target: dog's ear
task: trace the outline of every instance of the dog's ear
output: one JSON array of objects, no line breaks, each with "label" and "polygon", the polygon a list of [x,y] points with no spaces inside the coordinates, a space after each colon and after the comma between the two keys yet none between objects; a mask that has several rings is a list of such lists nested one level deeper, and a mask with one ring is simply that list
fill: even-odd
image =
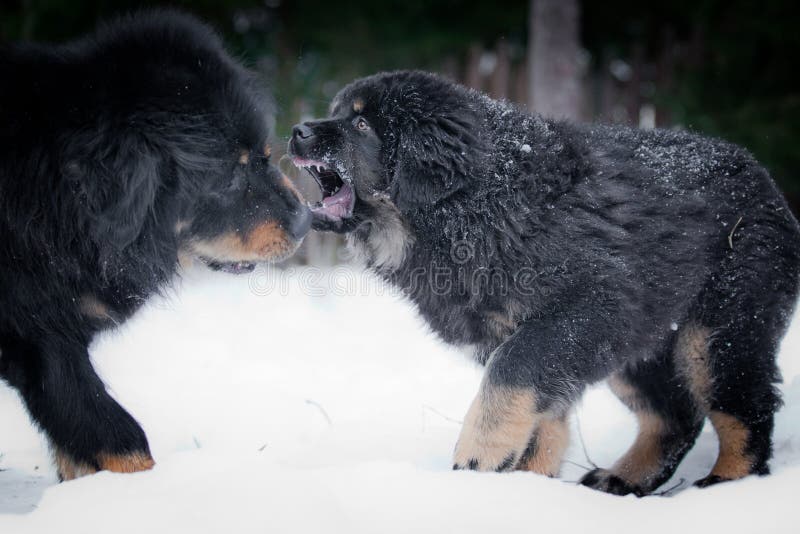
[{"label": "dog's ear", "polygon": [[484,152],[475,133],[476,120],[474,112],[464,108],[453,110],[433,110],[429,113],[423,113],[423,118],[403,121],[399,128],[393,156],[393,169],[389,190],[390,195],[400,210],[409,210],[434,204],[468,187],[475,170]]},{"label": "dog's ear", "polygon": [[149,213],[153,208],[159,184],[159,173],[160,159],[150,144],[140,135],[122,133],[113,137],[97,136],[83,144],[75,144],[80,139],[73,139],[73,149],[68,159],[66,175],[79,202],[87,231],[100,250],[105,252],[123,249],[133,243],[141,234]]}]

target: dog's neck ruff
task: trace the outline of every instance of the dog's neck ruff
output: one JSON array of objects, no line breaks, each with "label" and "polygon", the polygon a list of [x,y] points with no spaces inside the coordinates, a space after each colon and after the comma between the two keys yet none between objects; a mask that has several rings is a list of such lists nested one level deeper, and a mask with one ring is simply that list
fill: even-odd
[{"label": "dog's neck ruff", "polygon": [[378,220],[372,221],[364,228],[347,235],[348,246],[357,256],[371,268],[380,273],[387,274],[395,271],[401,267],[409,251],[415,240],[413,235],[404,222],[399,212],[395,208],[387,213],[382,214]]}]

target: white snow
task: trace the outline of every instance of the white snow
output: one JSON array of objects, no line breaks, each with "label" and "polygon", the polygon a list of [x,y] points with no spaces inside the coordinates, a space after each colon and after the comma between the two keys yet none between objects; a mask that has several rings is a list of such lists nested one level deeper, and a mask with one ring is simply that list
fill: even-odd
[{"label": "white snow", "polygon": [[[129,475],[103,473],[58,485],[43,441],[29,423],[15,392],[0,385],[0,533],[17,534],[48,532],[103,533],[315,533],[624,532],[797,532],[796,488],[800,478],[800,322],[795,321],[781,352],[787,406],[778,415],[773,475],[697,490],[688,483],[706,474],[715,459],[716,439],[707,428],[666,489],[684,480],[668,497],[619,498],[573,485],[584,469],[565,463],[561,479],[549,479],[528,473],[496,474],[451,471],[451,455],[461,420],[478,386],[481,371],[455,349],[444,346],[429,334],[410,306],[366,273],[349,269],[327,270],[295,269],[240,277],[198,270],[190,272],[168,297],[155,299],[122,328],[99,337],[92,349],[95,365],[115,396],[143,424],[158,465],[151,472]],[[573,444],[566,457],[575,464],[588,465],[575,430],[578,419],[590,460],[608,466],[634,438],[635,421],[603,385],[588,392],[573,418]]]}]

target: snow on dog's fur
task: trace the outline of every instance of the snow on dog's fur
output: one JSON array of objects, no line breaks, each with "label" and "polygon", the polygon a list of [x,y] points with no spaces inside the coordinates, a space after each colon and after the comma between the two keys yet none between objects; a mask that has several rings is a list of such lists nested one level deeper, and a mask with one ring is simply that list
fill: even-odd
[{"label": "snow on dog's fur", "polygon": [[721,440],[719,460],[700,486],[768,471],[774,413],[779,404],[775,355],[797,297],[800,254],[797,223],[765,169],[743,148],[685,132],[579,125],[533,116],[441,78],[421,72],[382,73],[352,83],[333,99],[330,118],[296,125],[289,149],[298,165],[309,169],[321,186],[323,200],[313,208],[315,229],[345,233],[378,274],[404,290],[436,333],[449,343],[475,346],[477,359],[488,368],[455,450],[455,468],[486,470],[530,469],[553,474],[552,448],[541,444],[563,441],[559,422],[589,384],[611,377],[616,393],[638,417],[641,433],[629,452],[610,469],[597,469],[584,476],[583,484],[616,494],[648,494],[669,478],[695,440],[707,416]]}]

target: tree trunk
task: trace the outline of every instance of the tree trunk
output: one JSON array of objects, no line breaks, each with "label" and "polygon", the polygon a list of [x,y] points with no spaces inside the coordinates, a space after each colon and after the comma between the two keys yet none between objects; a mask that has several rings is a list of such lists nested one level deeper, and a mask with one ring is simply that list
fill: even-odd
[{"label": "tree trunk", "polygon": [[501,39],[496,46],[496,65],[491,75],[490,88],[490,95],[496,99],[507,99],[509,96],[509,88],[511,80],[511,61],[509,45],[505,40]]},{"label": "tree trunk", "polygon": [[536,112],[550,117],[580,119],[582,114],[582,95],[579,35],[580,8],[578,0],[530,0],[529,19],[529,106]]}]

